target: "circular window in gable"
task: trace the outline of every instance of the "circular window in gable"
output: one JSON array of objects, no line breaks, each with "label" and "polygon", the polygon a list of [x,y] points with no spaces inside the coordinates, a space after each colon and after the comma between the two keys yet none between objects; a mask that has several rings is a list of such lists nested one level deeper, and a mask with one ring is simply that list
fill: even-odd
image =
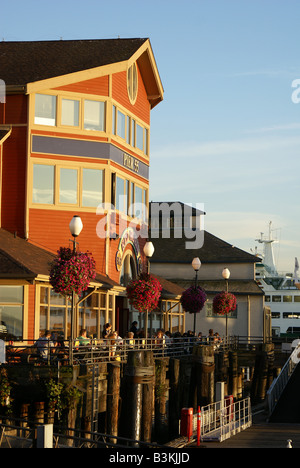
[{"label": "circular window in gable", "polygon": [[138,84],[137,67],[136,63],[134,63],[128,68],[127,73],[127,89],[130,102],[133,104],[135,103],[137,96]]}]

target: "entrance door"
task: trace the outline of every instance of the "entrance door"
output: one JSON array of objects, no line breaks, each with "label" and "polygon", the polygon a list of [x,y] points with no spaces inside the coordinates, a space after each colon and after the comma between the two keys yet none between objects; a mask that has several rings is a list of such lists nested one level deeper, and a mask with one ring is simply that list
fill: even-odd
[{"label": "entrance door", "polygon": [[118,297],[117,295],[116,300],[116,319],[115,321],[116,325],[116,329],[122,338],[126,337],[127,332],[129,329],[129,309],[123,307],[124,303],[124,298],[122,297]]}]

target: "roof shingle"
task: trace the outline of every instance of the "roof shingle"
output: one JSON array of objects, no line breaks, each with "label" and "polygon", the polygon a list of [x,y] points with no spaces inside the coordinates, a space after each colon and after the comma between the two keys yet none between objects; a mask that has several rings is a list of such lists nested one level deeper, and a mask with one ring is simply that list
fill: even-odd
[{"label": "roof shingle", "polygon": [[202,263],[255,263],[260,261],[259,258],[226,242],[206,231],[203,232],[204,236],[204,242],[202,247],[197,249],[185,249],[185,241],[191,242],[192,238],[186,238],[184,234],[180,237],[176,238],[171,230],[169,238],[163,238],[161,234],[158,238],[152,237],[151,239],[154,245],[155,249],[153,257],[151,259],[151,263],[191,263],[194,257],[199,257]]},{"label": "roof shingle", "polygon": [[114,39],[42,41],[0,42],[0,77],[8,85],[21,85],[72,73],[127,60],[139,49],[144,42],[148,40],[147,38],[133,38],[131,39]]}]

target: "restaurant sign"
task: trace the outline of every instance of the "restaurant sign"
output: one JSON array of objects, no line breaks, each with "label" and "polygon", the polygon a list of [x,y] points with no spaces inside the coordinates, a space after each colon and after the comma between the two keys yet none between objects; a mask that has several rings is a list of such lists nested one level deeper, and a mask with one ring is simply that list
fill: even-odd
[{"label": "restaurant sign", "polygon": [[139,243],[134,230],[132,227],[127,227],[123,232],[121,236],[116,254],[116,267],[118,271],[121,271],[123,259],[123,255],[126,247],[131,244],[135,257],[137,268],[137,275],[141,271],[142,261],[141,257],[141,253]]}]

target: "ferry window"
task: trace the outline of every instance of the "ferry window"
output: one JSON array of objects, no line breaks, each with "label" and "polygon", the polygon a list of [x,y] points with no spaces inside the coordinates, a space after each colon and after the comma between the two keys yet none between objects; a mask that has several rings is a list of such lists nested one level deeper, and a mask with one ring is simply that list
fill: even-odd
[{"label": "ferry window", "polygon": [[288,295],[284,295],[283,298],[283,302],[292,302],[292,296]]},{"label": "ferry window", "polygon": [[105,103],[100,101],[84,100],[84,129],[88,130],[105,131]]},{"label": "ferry window", "polygon": [[62,99],[61,106],[61,123],[62,125],[71,126],[79,126],[79,101],[75,100],[67,99]]},{"label": "ferry window", "polygon": [[39,94],[35,94],[35,116],[34,123],[43,125],[54,126],[56,125],[56,96]]},{"label": "ferry window", "polygon": [[54,166],[37,164],[34,164],[33,169],[33,197],[32,199],[33,203],[50,204],[54,204]]},{"label": "ferry window", "polygon": [[294,296],[294,302],[300,302],[300,296]]},{"label": "ferry window", "polygon": [[281,296],[277,295],[273,295],[272,298],[272,302],[281,302]]},{"label": "ferry window", "polygon": [[270,302],[270,295],[266,295],[265,298],[265,302]]},{"label": "ferry window", "polygon": [[77,187],[78,171],[75,169],[71,169],[61,168],[60,171],[59,197],[59,202],[69,204],[77,204],[78,200],[77,193]]},{"label": "ferry window", "polygon": [[286,319],[300,319],[300,313],[294,312],[283,312],[283,318]]},{"label": "ferry window", "polygon": [[82,206],[89,207],[95,207],[99,205],[99,204],[103,202],[103,171],[96,169],[83,169],[82,176]]},{"label": "ferry window", "polygon": [[280,312],[273,312],[271,313],[272,319],[280,319]]}]

